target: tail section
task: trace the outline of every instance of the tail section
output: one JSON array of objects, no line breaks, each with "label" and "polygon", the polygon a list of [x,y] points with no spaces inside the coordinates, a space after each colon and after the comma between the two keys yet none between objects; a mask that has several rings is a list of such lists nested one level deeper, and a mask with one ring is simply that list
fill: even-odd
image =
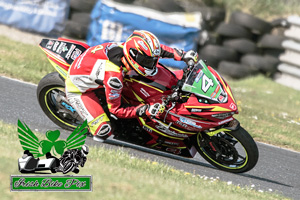
[{"label": "tail section", "polygon": [[40,46],[42,49],[46,54],[50,62],[53,66],[59,73],[62,77],[66,78],[66,75],[69,68],[73,61],[87,49],[90,47],[86,44],[82,42],[77,41],[64,38],[59,38],[57,39],[43,39],[40,44]]}]

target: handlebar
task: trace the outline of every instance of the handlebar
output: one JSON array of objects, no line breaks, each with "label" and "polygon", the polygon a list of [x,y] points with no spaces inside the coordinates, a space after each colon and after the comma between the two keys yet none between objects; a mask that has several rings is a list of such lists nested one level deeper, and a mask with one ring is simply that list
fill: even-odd
[{"label": "handlebar", "polygon": [[165,97],[165,99],[163,99],[162,103],[165,107],[171,100],[173,102],[178,100],[179,98],[179,91],[182,87],[183,85],[186,80],[188,74],[194,66],[195,65],[195,61],[193,60],[189,60],[186,67],[183,70],[183,74],[182,79],[179,80],[176,85],[173,89],[173,93]]}]

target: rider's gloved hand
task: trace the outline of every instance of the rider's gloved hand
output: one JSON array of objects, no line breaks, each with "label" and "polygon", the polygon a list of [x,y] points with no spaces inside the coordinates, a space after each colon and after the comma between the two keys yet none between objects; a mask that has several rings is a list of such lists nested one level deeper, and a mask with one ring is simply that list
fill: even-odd
[{"label": "rider's gloved hand", "polygon": [[165,105],[164,107],[163,105],[159,103],[156,103],[152,105],[145,104],[147,105],[143,105],[137,108],[136,112],[137,116],[141,117],[145,116],[149,116],[149,117],[153,116],[154,117],[159,115],[163,113],[165,109]]},{"label": "rider's gloved hand", "polygon": [[194,50],[190,50],[186,52],[185,51],[183,55],[182,60],[185,61],[186,64],[189,64],[189,61],[192,60],[195,64],[198,60],[198,53],[193,51]]}]

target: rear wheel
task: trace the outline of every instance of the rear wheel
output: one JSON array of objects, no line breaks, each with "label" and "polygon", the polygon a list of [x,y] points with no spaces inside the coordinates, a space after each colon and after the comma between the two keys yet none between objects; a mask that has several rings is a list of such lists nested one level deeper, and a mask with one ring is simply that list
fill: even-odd
[{"label": "rear wheel", "polygon": [[75,129],[78,125],[82,123],[83,121],[79,116],[75,110],[68,102],[66,98],[65,91],[65,83],[63,79],[58,72],[54,72],[47,75],[39,82],[37,90],[37,97],[40,105],[45,114],[49,117],[49,119],[59,126],[65,129],[70,130]]},{"label": "rear wheel", "polygon": [[201,156],[207,161],[214,166],[222,170],[235,173],[240,173],[248,171],[252,169],[256,164],[258,160],[259,155],[257,146],[253,139],[248,132],[241,127],[239,127],[236,131],[221,132],[211,137],[207,135],[198,134],[196,147]]}]

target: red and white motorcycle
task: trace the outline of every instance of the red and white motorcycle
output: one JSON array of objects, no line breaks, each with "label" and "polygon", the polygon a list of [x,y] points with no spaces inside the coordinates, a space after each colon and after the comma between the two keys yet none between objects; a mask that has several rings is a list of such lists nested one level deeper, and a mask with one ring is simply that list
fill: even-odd
[{"label": "red and white motorcycle", "polygon": [[[238,114],[238,109],[230,87],[222,77],[213,69],[201,60],[197,63],[192,63],[184,69],[173,72],[161,64],[157,64],[158,74],[152,77],[141,77],[133,71],[126,76],[122,96],[125,103],[132,105],[138,105],[142,103],[150,104],[161,101],[166,107],[165,111],[157,118],[142,117],[135,119],[117,119],[111,118],[114,128],[114,139],[122,140],[128,142],[190,158],[194,157],[197,152],[206,160],[219,169],[230,172],[237,173],[249,171],[256,165],[259,156],[257,145],[250,135],[232,115]],[[46,75],[39,83],[37,93],[39,103],[45,114],[55,123],[63,128],[71,130],[83,122],[64,96],[65,80],[68,68],[75,58],[89,48],[87,44],[77,41],[60,38],[56,40],[43,39],[40,45],[42,49],[47,55],[51,63],[57,71]],[[103,88],[95,91],[98,96],[103,107],[110,117],[106,104],[105,94]]]}]

